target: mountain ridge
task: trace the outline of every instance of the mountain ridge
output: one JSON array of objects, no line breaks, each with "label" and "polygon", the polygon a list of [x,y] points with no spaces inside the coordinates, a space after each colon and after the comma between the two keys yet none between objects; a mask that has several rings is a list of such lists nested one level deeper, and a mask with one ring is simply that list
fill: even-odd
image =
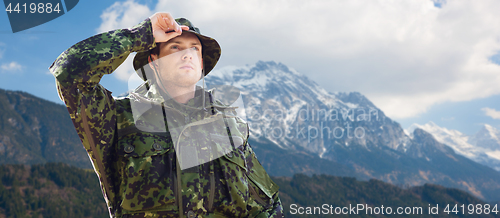
[{"label": "mountain ridge", "polygon": [[474,135],[467,135],[457,130],[452,130],[441,127],[431,121],[424,125],[412,124],[408,129],[408,131],[412,131],[413,129],[420,128],[425,130],[433,135],[438,141],[451,147],[456,153],[466,157],[474,161],[494,169],[500,172],[500,131],[488,124],[483,124],[480,130]]},{"label": "mountain ridge", "polygon": [[37,97],[25,92],[15,91],[0,90],[0,164],[10,163],[13,164],[35,164],[60,161],[68,163],[72,165],[87,168],[93,168],[82,145],[75,131],[66,109],[63,105],[57,104]]},{"label": "mountain ridge", "polygon": [[[287,151],[297,151],[307,153],[319,160],[328,160],[344,169],[350,168],[359,176],[379,179],[396,184],[420,185],[430,182],[463,189],[487,199],[500,197],[500,174],[489,168],[456,154],[454,150],[439,142],[431,135],[422,130],[418,130],[408,135],[401,125],[388,117],[370,101],[360,93],[328,92],[300,73],[280,63],[259,61],[255,64],[242,67],[227,67],[211,73],[211,77],[205,80],[210,87],[225,84],[235,86],[241,90],[241,96],[250,127],[251,137],[256,143],[270,142]],[[269,154],[263,161],[276,163],[279,161],[273,160]],[[292,176],[272,169],[272,164],[268,170],[283,175]],[[452,170],[450,166],[456,167],[461,170]],[[483,186],[486,180],[490,187]],[[289,152],[295,159],[294,152]],[[297,172],[304,172],[299,167]],[[345,174],[342,169],[338,174]]]}]

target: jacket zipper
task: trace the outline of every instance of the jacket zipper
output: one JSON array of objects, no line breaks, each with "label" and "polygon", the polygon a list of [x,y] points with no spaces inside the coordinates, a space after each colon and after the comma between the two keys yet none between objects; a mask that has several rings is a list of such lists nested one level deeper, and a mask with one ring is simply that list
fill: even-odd
[{"label": "jacket zipper", "polygon": [[177,177],[176,180],[177,186],[177,190],[178,194],[177,194],[179,209],[179,217],[182,218],[184,217],[183,210],[182,190],[181,171],[179,160],[176,156],[176,173]]},{"label": "jacket zipper", "polygon": [[213,206],[214,199],[215,185],[214,169],[214,165],[213,161],[211,161],[210,170],[210,183],[211,187],[210,188],[209,195],[208,210],[211,211]]},{"label": "jacket zipper", "polygon": [[173,193],[174,191],[174,197],[175,195],[174,200],[174,204],[177,204],[178,200],[177,202],[177,193],[178,195],[177,187],[178,189],[177,185],[177,181],[176,183],[177,178],[176,174],[173,174],[173,178],[174,188]]},{"label": "jacket zipper", "polygon": [[[180,150],[179,145],[182,133],[188,128],[194,126],[201,125],[213,122],[222,118],[224,117],[220,116],[217,116],[211,118],[205,119],[195,122],[189,124],[184,127],[179,134],[179,136],[175,145],[174,143],[175,152],[181,151]],[[177,189],[179,193],[178,195],[179,201],[178,200],[179,206],[179,214],[181,218],[184,217],[183,210],[182,194],[181,171],[179,162],[178,158],[176,158],[177,162],[177,167],[176,171],[177,177],[178,189]],[[213,173],[214,172],[210,173],[211,188],[209,196],[209,208],[211,208],[213,203],[213,193],[215,190],[215,181]]]}]

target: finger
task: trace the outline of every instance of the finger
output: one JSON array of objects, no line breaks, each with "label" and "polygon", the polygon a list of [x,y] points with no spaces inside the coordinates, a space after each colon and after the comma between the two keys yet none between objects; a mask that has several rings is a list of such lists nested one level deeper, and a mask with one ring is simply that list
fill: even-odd
[{"label": "finger", "polygon": [[172,16],[168,14],[170,13],[155,13],[152,17],[155,22],[153,23],[155,24],[162,28],[167,28],[172,21],[169,17],[171,17]]},{"label": "finger", "polygon": [[171,26],[171,27],[175,25],[176,21],[175,23],[175,20],[170,13],[164,13],[164,15],[163,13],[164,17],[168,18],[169,22],[169,26]]},{"label": "finger", "polygon": [[178,36],[182,34],[182,33],[175,31],[170,31],[172,32],[168,32],[164,34],[166,35],[168,39],[171,39]]},{"label": "finger", "polygon": [[155,36],[155,42],[165,42],[171,39],[177,37],[175,36],[181,35],[178,33],[173,31],[169,33],[163,33],[165,32],[159,33]]},{"label": "finger", "polygon": [[162,14],[167,25],[165,29],[169,31],[175,31],[181,33],[182,33],[182,29],[178,23],[175,20],[170,13],[162,13]]},{"label": "finger", "polygon": [[189,27],[184,25],[182,25],[180,26],[182,30],[189,30]]},{"label": "finger", "polygon": [[180,26],[177,22],[173,22],[175,23],[173,28],[174,28],[175,31],[179,33],[182,33],[182,30]]},{"label": "finger", "polygon": [[164,26],[161,26],[164,28],[165,32],[169,32],[168,31],[173,29],[171,23],[171,21],[167,18],[165,17],[163,18],[164,22]]},{"label": "finger", "polygon": [[182,29],[181,28],[175,20],[170,13],[166,13],[165,15],[171,22],[169,28],[170,26],[170,29],[175,31],[179,33],[182,33]]}]

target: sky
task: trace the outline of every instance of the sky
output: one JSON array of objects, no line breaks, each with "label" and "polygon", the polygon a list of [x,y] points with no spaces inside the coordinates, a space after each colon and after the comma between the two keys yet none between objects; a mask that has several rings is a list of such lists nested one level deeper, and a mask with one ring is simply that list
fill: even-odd
[{"label": "sky", "polygon": [[[328,91],[335,92],[361,92],[388,116],[406,128],[413,123],[424,124],[431,121],[440,126],[461,131],[467,134],[475,134],[484,123],[500,129],[500,12],[500,0],[469,1],[465,0],[407,0],[403,1],[391,0],[250,0],[242,1],[220,0],[195,0],[175,1],[129,0],[124,1],[80,1],[71,11],[45,24],[20,32],[12,33],[6,11],[0,15],[0,89],[21,90],[54,102],[61,103],[56,92],[54,78],[47,69],[60,53],[79,41],[98,33],[114,29],[132,27],[158,11],[169,12],[175,17],[186,17],[199,27],[202,33],[216,39],[222,47],[222,57],[215,70],[228,66],[252,65],[259,60],[280,62],[306,75]],[[112,75],[103,78],[102,84],[117,95],[127,91],[127,81],[132,73],[131,57]]]}]

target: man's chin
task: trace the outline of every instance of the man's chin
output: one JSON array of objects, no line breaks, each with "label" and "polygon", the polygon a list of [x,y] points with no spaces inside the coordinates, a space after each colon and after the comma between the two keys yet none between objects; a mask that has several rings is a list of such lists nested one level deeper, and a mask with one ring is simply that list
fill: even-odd
[{"label": "man's chin", "polygon": [[[196,80],[191,78],[191,79],[182,80],[172,81],[164,81],[164,85],[172,87],[187,88],[191,87],[195,87],[197,82],[200,80],[196,79]],[[159,85],[161,85],[160,83]]]},{"label": "man's chin", "polygon": [[196,70],[191,68],[182,68],[184,69],[180,69],[180,73],[183,74],[196,74],[201,75],[201,71]]}]

